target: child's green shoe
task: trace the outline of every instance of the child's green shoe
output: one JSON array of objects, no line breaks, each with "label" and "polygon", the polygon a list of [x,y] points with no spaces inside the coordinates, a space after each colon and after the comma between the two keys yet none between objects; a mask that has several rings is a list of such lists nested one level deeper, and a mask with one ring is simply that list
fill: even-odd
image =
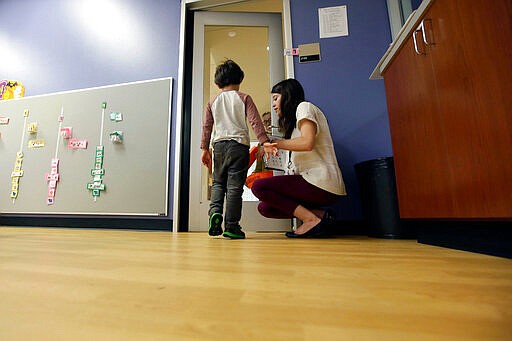
[{"label": "child's green shoe", "polygon": [[233,239],[245,239],[245,233],[242,231],[240,226],[235,226],[237,227],[227,227],[224,232],[223,235],[223,237],[225,237]]},{"label": "child's green shoe", "polygon": [[218,213],[214,213],[210,216],[209,223],[209,228],[208,232],[210,236],[217,236],[222,234],[223,232],[222,227],[221,227],[223,219],[222,214]]}]

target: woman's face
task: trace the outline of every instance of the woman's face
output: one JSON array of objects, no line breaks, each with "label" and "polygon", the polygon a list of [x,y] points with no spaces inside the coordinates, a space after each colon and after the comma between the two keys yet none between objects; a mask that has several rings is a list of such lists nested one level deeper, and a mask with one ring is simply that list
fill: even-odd
[{"label": "woman's face", "polygon": [[281,94],[276,93],[272,93],[272,107],[279,117],[281,116]]}]

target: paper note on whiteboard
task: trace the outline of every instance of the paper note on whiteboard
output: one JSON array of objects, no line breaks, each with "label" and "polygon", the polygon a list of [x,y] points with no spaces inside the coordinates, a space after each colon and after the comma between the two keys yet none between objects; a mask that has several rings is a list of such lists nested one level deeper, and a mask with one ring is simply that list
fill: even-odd
[{"label": "paper note on whiteboard", "polygon": [[87,149],[87,144],[88,144],[87,140],[71,139],[69,139],[68,142],[68,148],[73,149]]},{"label": "paper note on whiteboard", "polygon": [[349,36],[348,29],[347,8],[346,4],[342,6],[340,6],[321,8],[318,9],[319,17],[319,28],[320,38],[327,38],[345,36]]},{"label": "paper note on whiteboard", "polygon": [[41,148],[45,146],[45,142],[44,139],[32,139],[28,141],[28,148]]}]

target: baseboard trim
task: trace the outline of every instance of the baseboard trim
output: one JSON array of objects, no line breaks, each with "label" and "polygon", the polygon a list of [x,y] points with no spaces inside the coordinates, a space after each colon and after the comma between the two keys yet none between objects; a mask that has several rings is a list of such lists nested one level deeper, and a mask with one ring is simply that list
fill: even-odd
[{"label": "baseboard trim", "polygon": [[512,222],[494,221],[418,221],[414,222],[418,229],[418,242],[425,244],[450,248],[460,250],[508,258],[512,258]]},{"label": "baseboard trim", "polygon": [[[328,228],[331,235],[363,235],[375,238],[392,239],[416,239],[416,229],[415,225],[403,220],[388,222],[387,223],[381,222],[372,226],[371,222],[367,220],[350,220],[346,221],[337,221]],[[390,224],[392,225],[385,225]]]},{"label": "baseboard trim", "polygon": [[126,229],[147,230],[172,231],[172,220],[166,219],[158,218],[120,217],[115,218],[111,217],[24,217],[16,216],[12,217],[6,216],[0,216],[0,226],[49,227],[84,228]]}]

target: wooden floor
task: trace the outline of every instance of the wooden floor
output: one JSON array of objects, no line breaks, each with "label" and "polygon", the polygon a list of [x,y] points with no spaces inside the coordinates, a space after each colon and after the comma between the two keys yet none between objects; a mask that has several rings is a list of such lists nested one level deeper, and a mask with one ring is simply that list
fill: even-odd
[{"label": "wooden floor", "polygon": [[140,232],[136,231],[0,227],[0,340],[333,340],[512,340],[512,260],[419,244],[411,240],[390,240],[361,237],[342,237],[320,240],[289,240],[279,233],[249,233],[247,240],[228,240],[210,237],[205,233]]}]

